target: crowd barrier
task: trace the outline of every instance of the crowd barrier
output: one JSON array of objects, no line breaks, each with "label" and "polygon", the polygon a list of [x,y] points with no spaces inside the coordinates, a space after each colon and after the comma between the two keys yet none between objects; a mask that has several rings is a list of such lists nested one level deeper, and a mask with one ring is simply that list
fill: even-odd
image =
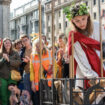
[{"label": "crowd barrier", "polygon": [[[48,81],[50,80],[46,79],[41,79],[40,84],[40,105],[105,105],[105,78],[96,78],[98,79],[94,78],[96,79],[53,79],[49,81],[52,81],[52,85],[50,88],[48,85]],[[82,80],[83,87],[75,87],[76,82],[81,82]]]}]

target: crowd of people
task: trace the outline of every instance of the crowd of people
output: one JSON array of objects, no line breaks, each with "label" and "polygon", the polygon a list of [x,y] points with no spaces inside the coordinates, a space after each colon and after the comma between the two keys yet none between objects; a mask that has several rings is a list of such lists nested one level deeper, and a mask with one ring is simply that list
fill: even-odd
[{"label": "crowd of people", "polygon": [[[39,38],[34,39],[36,40],[31,41],[29,37],[27,35],[23,34],[21,36],[20,34],[20,39],[18,39],[13,42],[8,38],[4,38],[1,46],[0,59],[0,85],[1,83],[0,92],[0,101],[2,105],[7,105],[10,103],[11,105],[15,105],[15,103],[19,103],[19,105],[23,105],[22,102],[28,103],[25,105],[39,105],[39,91],[40,73],[40,61],[39,57],[40,53],[40,49]],[[67,53],[67,39],[63,33],[59,35],[58,40],[55,46],[56,51],[55,68],[55,72],[54,76],[60,78],[64,77],[68,77],[69,75],[68,71],[69,71],[68,65],[69,65]],[[48,78],[46,79],[52,78],[52,48],[48,42],[46,38],[47,37],[43,35],[42,38],[42,72],[43,78]],[[18,80],[12,80],[11,77],[11,71],[14,70],[15,70],[20,72],[21,76],[21,80],[17,81]],[[51,81],[49,81],[47,85],[51,87]],[[64,68],[68,68],[66,70],[65,72]],[[60,72],[58,71],[60,68]],[[28,98],[30,99],[26,99],[26,97]],[[24,98],[25,100],[25,101],[23,100]]]},{"label": "crowd of people", "polygon": [[[70,17],[71,24],[72,24],[68,39],[64,33],[58,35],[56,40],[55,47],[55,68],[54,75],[52,69],[53,68],[52,59],[52,46],[50,46],[50,44],[47,40],[46,36],[42,35],[42,43],[41,47],[42,53],[42,66],[41,64],[40,66],[40,42],[39,37],[35,38],[31,41],[29,37],[28,36],[24,34],[20,35],[20,38],[13,42],[8,38],[4,38],[1,42],[0,55],[0,99],[1,105],[17,105],[15,104],[24,105],[40,105],[40,99],[39,95],[40,85],[39,87],[41,75],[42,73],[42,78],[48,79],[51,79],[54,76],[56,78],[69,78],[69,57],[71,54],[71,38],[72,32],[74,35],[74,45],[75,73],[75,78],[96,78],[101,76],[100,71],[100,61],[98,56],[95,50],[100,50],[100,43],[97,41],[89,37],[92,35],[93,29],[91,18],[89,13],[88,12],[88,8],[83,4],[78,4],[80,5],[73,6],[70,12],[68,12]],[[17,71],[21,74],[21,79],[17,81],[18,80],[14,80],[11,78],[12,72],[13,70]],[[75,88],[83,87],[83,83],[79,79],[75,84]],[[49,80],[48,82],[48,86],[51,87],[52,82]],[[43,67],[41,72],[40,70],[41,66]]]}]

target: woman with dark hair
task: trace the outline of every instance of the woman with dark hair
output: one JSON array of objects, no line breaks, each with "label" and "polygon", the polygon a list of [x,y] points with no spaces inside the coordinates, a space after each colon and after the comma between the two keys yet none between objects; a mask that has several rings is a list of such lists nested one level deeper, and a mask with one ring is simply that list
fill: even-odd
[{"label": "woman with dark hair", "polygon": [[20,39],[16,39],[18,40],[15,40],[14,44],[14,48],[19,54],[20,55],[21,54],[21,50],[23,47],[22,43]]},{"label": "woman with dark hair", "polygon": [[9,38],[5,38],[3,41],[3,43],[0,53],[0,80],[1,84],[0,89],[0,96],[1,104],[4,105],[8,105],[9,101],[9,94],[10,94],[8,89],[8,85],[12,83],[16,84],[16,81],[12,80],[11,77],[11,70],[18,70],[18,68],[20,64],[21,63],[20,58],[17,52],[15,52],[12,48],[12,43],[10,39]]}]

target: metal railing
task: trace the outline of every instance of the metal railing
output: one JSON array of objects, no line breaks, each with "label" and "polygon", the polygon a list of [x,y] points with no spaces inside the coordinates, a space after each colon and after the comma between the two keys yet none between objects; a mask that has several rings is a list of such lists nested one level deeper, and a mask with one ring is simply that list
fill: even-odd
[{"label": "metal railing", "polygon": [[[105,88],[104,90],[105,84],[105,78],[101,78],[95,79],[95,78],[93,79],[52,79],[52,85],[50,88],[48,85],[48,80],[44,79],[41,79],[40,84],[41,97],[40,98],[41,101],[40,105],[104,105],[105,103]],[[82,81],[83,83],[83,87],[78,87],[78,90],[75,86],[76,81]],[[88,85],[86,85],[86,81],[88,81]]]}]

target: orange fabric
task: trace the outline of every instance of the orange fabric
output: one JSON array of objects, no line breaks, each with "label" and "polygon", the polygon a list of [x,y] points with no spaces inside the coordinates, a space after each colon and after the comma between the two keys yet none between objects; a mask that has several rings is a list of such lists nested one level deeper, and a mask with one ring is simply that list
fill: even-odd
[{"label": "orange fabric", "polygon": [[60,53],[57,54],[58,60],[57,62],[59,70],[58,74],[58,78],[62,78],[62,66],[61,57]]},{"label": "orange fabric", "polygon": [[[33,55],[31,55],[31,61],[35,60],[33,61],[35,62],[32,62],[34,67],[34,72],[35,78],[34,79],[35,85],[37,92],[39,89],[39,85],[38,87],[39,81],[39,74],[40,64],[40,60],[38,55],[34,55],[34,58],[32,57]],[[49,58],[49,54],[47,50],[47,54],[43,54],[42,57],[42,65],[45,71],[46,69],[46,72],[49,68],[50,63],[49,59],[47,59],[45,58]],[[47,79],[51,78],[51,75],[47,75]],[[48,82],[48,86],[51,86],[51,82]],[[43,59],[46,59],[46,60],[43,61]],[[39,62],[36,62],[34,61],[38,61]],[[51,56],[52,58],[52,53]]]},{"label": "orange fabric", "polygon": [[58,78],[62,78],[62,67],[60,66],[58,66],[59,70],[58,74]]},{"label": "orange fabric", "polygon": [[49,79],[51,79],[51,75],[47,75],[48,82],[48,86],[51,87],[52,83],[53,82]]}]

